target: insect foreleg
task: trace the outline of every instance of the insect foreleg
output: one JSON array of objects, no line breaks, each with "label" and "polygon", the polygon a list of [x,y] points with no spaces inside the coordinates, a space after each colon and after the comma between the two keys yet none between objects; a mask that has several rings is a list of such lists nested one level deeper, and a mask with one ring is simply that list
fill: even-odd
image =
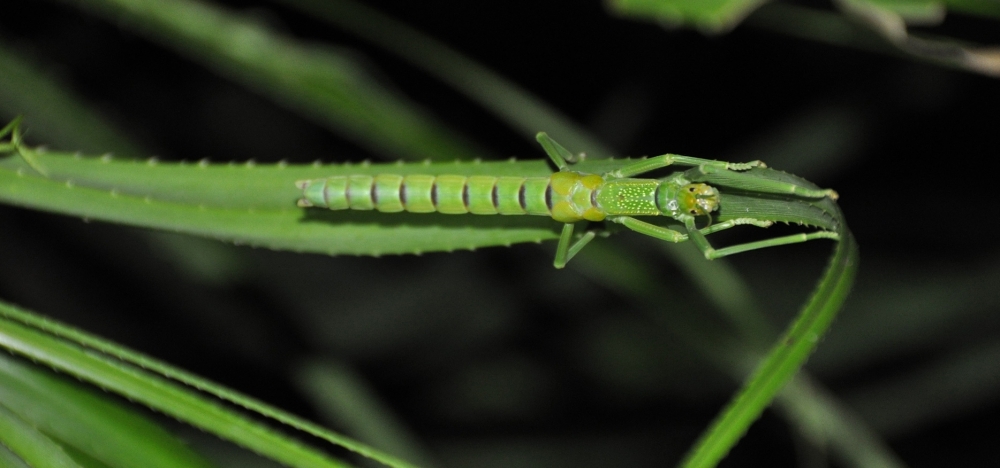
[{"label": "insect foreleg", "polygon": [[544,132],[539,132],[536,136],[536,140],[540,143],[547,154],[561,172],[568,168],[571,162],[575,162],[575,156],[561,145],[553,140]]},{"label": "insect foreleg", "polygon": [[707,235],[727,229],[737,226],[744,225],[751,225],[763,228],[770,227],[774,223],[771,221],[760,220],[755,218],[737,218],[713,224],[698,231],[704,235]]},{"label": "insect foreleg", "polygon": [[18,132],[24,116],[19,115],[10,122],[0,130],[0,138],[6,137],[9,133]]},{"label": "insect foreleg", "polygon": [[560,269],[564,267],[577,253],[595,237],[595,233],[591,232],[587,232],[576,242],[570,245],[572,239],[574,228],[574,223],[566,223],[563,228],[557,248],[554,264],[555,268]]},{"label": "insect foreleg", "polygon": [[839,197],[833,189],[814,189],[788,182],[766,179],[747,174],[723,170],[712,166],[702,165],[684,172],[686,177],[695,182],[703,182],[738,189],[766,193],[795,195],[808,198],[818,198],[829,197],[835,200]]},{"label": "insect foreleg", "polygon": [[739,171],[746,170],[756,167],[766,167],[762,161],[753,161],[746,163],[732,163],[685,156],[672,154],[665,154],[663,155],[647,158],[624,166],[616,170],[606,174],[607,177],[618,178],[626,178],[663,168],[671,165],[694,166],[705,166],[724,171]]},{"label": "insect foreleg", "polygon": [[839,235],[832,231],[818,231],[810,233],[802,233],[736,245],[718,249],[713,248],[703,234],[704,230],[696,230],[693,219],[684,221],[691,240],[704,255],[706,259],[710,260],[748,251],[764,248],[804,242],[816,239],[826,239],[839,240]]},{"label": "insect foreleg", "polygon": [[724,257],[730,255],[768,247],[785,245],[804,242],[816,239],[826,239],[839,240],[839,236],[836,232],[828,231],[818,231],[810,233],[803,233],[780,237],[771,239],[732,246],[716,250],[711,257],[711,259]]}]

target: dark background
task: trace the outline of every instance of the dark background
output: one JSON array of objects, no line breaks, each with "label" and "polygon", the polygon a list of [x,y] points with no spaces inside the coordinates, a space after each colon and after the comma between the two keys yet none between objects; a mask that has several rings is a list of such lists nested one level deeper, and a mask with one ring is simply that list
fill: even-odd
[{"label": "dark background", "polygon": [[[586,127],[623,156],[672,152],[735,161],[759,159],[839,191],[841,206],[862,248],[862,271],[853,297],[810,366],[815,376],[876,428],[909,466],[995,466],[1000,366],[993,358],[1000,335],[995,190],[1000,83],[996,79],[889,55],[805,41],[745,25],[716,37],[615,18],[597,2],[374,2],[366,3],[431,35],[524,87]],[[2,206],[0,223],[0,297],[131,346],[310,418],[324,420],[316,402],[295,382],[295,368],[312,359],[334,359],[353,368],[444,466],[660,466],[676,462],[736,388],[686,347],[650,326],[636,301],[595,281],[583,269],[551,270],[551,245],[384,258],[333,258],[199,244],[193,256],[219,255],[200,269],[178,252],[194,248],[186,239]],[[15,1],[2,7],[0,39],[85,99],[149,154],[165,159],[332,161],[380,158],[255,93],[129,31],[63,3]],[[541,158],[540,148],[449,87],[372,45],[290,10],[267,3],[225,2],[292,36],[353,48],[386,84],[401,91],[496,157]],[[733,257],[777,327],[788,323],[822,269],[830,244],[817,242]],[[784,419],[769,410],[721,466],[792,466],[817,455]],[[662,309],[689,314],[715,313],[681,271],[659,255],[656,243],[625,232],[608,240],[648,263],[663,290]],[[1000,45],[998,23],[953,14],[933,33]],[[177,429],[216,459],[236,456],[191,430]],[[950,374],[931,372],[965,356],[981,365]],[[47,136],[35,130],[28,140],[45,144]],[[878,401],[901,405],[892,412]]]}]

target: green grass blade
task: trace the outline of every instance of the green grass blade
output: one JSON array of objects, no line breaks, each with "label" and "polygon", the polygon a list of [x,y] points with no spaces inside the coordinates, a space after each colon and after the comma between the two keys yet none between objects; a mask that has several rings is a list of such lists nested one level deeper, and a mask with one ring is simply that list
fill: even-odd
[{"label": "green grass blade", "polygon": [[0,442],[0,466],[7,468],[32,468],[22,459]]},{"label": "green grass blade", "polygon": [[373,150],[389,156],[419,159],[470,159],[482,154],[405,98],[383,87],[347,54],[328,47],[308,44],[277,33],[250,18],[207,3],[190,0],[78,0],[73,2],[152,39],[323,124]]},{"label": "green grass blade", "polygon": [[[844,239],[838,243],[831,261],[818,287],[796,321],[723,414],[705,434],[689,455],[685,466],[713,466],[722,459],[798,370],[816,345],[840,307],[854,278],[857,260],[856,245],[835,204],[826,199],[810,203],[794,197],[764,195],[724,189],[724,202],[719,218],[726,219],[747,215],[762,219],[808,225],[839,232]],[[747,338],[771,335],[766,320],[758,316],[746,291],[738,286],[743,282],[721,264],[704,262],[694,249],[684,252],[686,246],[665,246],[693,277],[694,281],[727,316],[744,337],[743,349],[721,354],[717,349],[707,349],[704,343],[713,341],[707,337],[689,340],[694,347],[730,375],[744,376],[748,357],[756,354],[761,344],[756,338],[748,342]],[[823,432],[835,446],[839,455],[861,466],[871,466],[871,460],[897,461],[870,429],[829,398],[810,399],[812,394],[797,387],[795,392],[780,396],[780,403],[796,421],[813,432]],[[810,187],[814,185],[794,175],[768,169],[758,169],[747,172],[763,179],[788,181]],[[691,334],[702,336],[695,325],[671,323],[671,328],[686,328]],[[634,267],[618,265],[614,270],[616,276]],[[862,447],[854,446],[862,441],[857,434],[864,434]],[[847,427],[858,432],[848,437]],[[725,278],[724,283],[716,283],[717,277]],[[816,420],[817,413],[826,419]]]},{"label": "green grass blade", "polygon": [[[758,218],[785,223],[792,223],[815,227],[831,231],[837,231],[841,224],[839,211],[825,199],[812,201],[792,196],[768,194],[743,191],[726,187],[720,187],[724,202],[720,207],[717,217],[720,221],[745,216],[749,213]],[[781,181],[795,184],[812,189],[820,189],[816,185],[798,176],[769,168],[756,168],[745,172],[763,180]]]},{"label": "green grass blade", "polygon": [[[190,389],[196,389],[274,420],[392,467],[403,468],[413,465],[283,411],[202,378],[101,338],[0,302],[1,331],[11,328],[45,343],[39,347],[30,347],[20,354],[31,356],[28,352],[49,353],[62,350],[71,358],[95,364],[98,370],[107,370],[110,378],[119,377],[139,381],[136,387],[113,388],[102,383],[103,374],[90,379],[77,375],[74,371],[89,371],[89,367],[73,365],[65,369],[43,359],[35,359],[55,368],[131,398],[134,389],[145,390],[146,385],[161,388],[171,396],[183,400],[194,407],[204,406],[203,410],[221,414],[219,421],[207,416],[198,415],[198,422],[206,418],[211,425],[231,423],[240,424],[245,419],[240,414],[211,403]],[[262,425],[255,423],[246,433],[236,432],[239,437],[268,437],[276,435]],[[197,426],[194,421],[182,418],[143,399],[133,398],[135,400]],[[102,354],[96,355],[56,338],[63,339]],[[246,447],[268,456],[258,445],[250,444]],[[0,345],[16,352],[12,346],[6,344],[0,334]],[[109,356],[139,368],[126,367],[118,361],[110,360]],[[189,389],[175,385],[171,381],[185,384]],[[152,373],[163,376],[170,380],[161,379]],[[160,397],[159,393],[155,392],[151,396]],[[223,425],[224,430],[234,429]],[[292,446],[299,451],[305,448]],[[141,372],[142,368],[151,372]]]},{"label": "green grass blade", "polygon": [[942,0],[949,10],[957,11],[962,13],[978,15],[995,19],[1000,19],[1000,3],[991,1],[977,0]]},{"label": "green grass blade", "polygon": [[[818,447],[826,447],[849,466],[879,468],[900,467],[905,466],[885,443],[876,431],[849,408],[857,406],[844,404],[803,371],[794,376],[777,396],[775,402],[779,410],[805,435]],[[733,350],[730,358],[715,364],[735,378],[742,380],[747,373],[736,356],[753,354],[752,349],[761,349],[761,338],[771,339],[777,335],[757,309],[756,300],[746,283],[725,259],[705,262],[701,253],[689,246],[668,244],[663,246],[673,260],[685,266],[686,271],[693,275],[691,279],[741,333],[747,351]]]},{"label": "green grass blade", "polygon": [[[211,164],[205,161],[199,163],[122,160],[105,157],[85,157],[64,153],[36,152],[34,160],[43,167],[51,180],[63,182],[71,181],[76,186],[115,191],[121,194],[216,208],[263,209],[294,209],[296,200],[301,197],[301,190],[295,187],[296,180],[354,174],[437,174],[515,176],[549,176],[552,171],[545,160],[490,162],[471,162],[356,164],[322,165],[318,164],[290,164],[223,163]],[[31,171],[19,157],[0,159],[0,169]]]},{"label": "green grass blade", "polygon": [[60,446],[35,428],[28,422],[21,419],[4,404],[0,404],[0,445],[4,446],[29,466],[36,468],[81,468],[69,455],[64,452]]},{"label": "green grass blade", "polygon": [[777,197],[757,196],[750,197],[724,188],[720,190],[724,201],[716,216],[717,221],[722,221],[744,217],[749,213],[758,218],[785,223],[794,223],[835,231],[838,227],[838,221],[826,211],[811,203],[800,200],[788,200]]},{"label": "green grass blade", "polygon": [[759,310],[751,288],[726,259],[717,259],[706,263],[703,254],[691,245],[675,244],[664,244],[663,248],[669,258],[686,272],[689,279],[739,333],[748,346],[756,347],[777,335]]},{"label": "green grass blade", "polygon": [[611,11],[622,16],[646,20],[670,26],[684,25],[696,27],[706,32],[714,33],[723,32],[734,27],[744,18],[767,0],[606,0],[606,4]]},{"label": "green grass blade", "polygon": [[348,431],[376,446],[427,468],[438,464],[431,462],[434,458],[421,444],[418,439],[378,397],[376,392],[365,380],[346,364],[328,359],[321,360],[315,359],[300,364],[297,368],[295,379],[299,388],[308,395],[313,404],[328,421],[337,423]]},{"label": "green grass blade", "polygon": [[349,466],[257,423],[234,411],[209,400],[192,391],[142,371],[91,353],[79,347],[3,318],[0,322],[0,345],[13,353],[21,355],[145,405],[288,465],[296,467],[344,467]]},{"label": "green grass blade", "polygon": [[589,157],[608,158],[613,152],[591,136],[584,129],[519,86],[442,43],[361,3],[350,0],[278,0],[318,17],[380,46],[453,87],[495,114],[519,131],[527,139],[533,141],[537,132],[542,129],[559,141],[572,148],[585,149]]},{"label": "green grass blade", "polygon": [[864,468],[902,468],[906,466],[886,445],[881,436],[852,410],[820,385],[812,380],[806,373],[802,372],[793,377],[779,394],[777,400],[779,410],[785,413],[801,427],[806,436],[818,439],[815,445],[823,446],[829,443],[833,452],[848,466],[854,466]]},{"label": "green grass blade", "polygon": [[0,202],[96,220],[198,235],[235,243],[281,250],[330,254],[373,255],[448,251],[556,239],[555,223],[548,219],[527,216],[512,220],[488,217],[406,214],[387,216],[381,213],[359,212],[335,212],[317,209],[305,210],[291,206],[286,209],[217,208],[209,206],[167,202],[110,191],[72,185],[0,169]]},{"label": "green grass blade", "polygon": [[209,467],[209,463],[161,428],[148,420],[100,396],[41,370],[0,355],[0,402],[34,427],[59,440],[61,444],[70,446],[110,467],[124,468],[141,466],[151,468],[186,467]]},{"label": "green grass blade", "polygon": [[695,445],[681,465],[687,467],[714,466],[726,455],[784,386],[798,371],[812,352],[843,304],[852,284],[857,270],[858,256],[857,244],[849,230],[843,225],[838,231],[841,237],[833,256],[817,288],[796,319],[740,391]]},{"label": "green grass blade", "polygon": [[143,154],[138,148],[110,126],[104,119],[67,90],[67,86],[57,82],[42,72],[29,60],[4,45],[0,45],[0,114],[10,118],[22,114],[26,116],[25,126],[38,132],[49,144],[93,152],[115,152],[119,154],[135,156]]},{"label": "green grass blade", "polygon": [[842,0],[845,2],[869,8],[876,8],[897,14],[908,23],[916,25],[938,24],[945,18],[945,9],[972,15],[978,15],[994,19],[1000,19],[1000,3],[987,0],[912,0],[905,1],[892,0]]},{"label": "green grass blade", "polygon": [[238,444],[289,466],[298,467],[344,467],[348,465],[258,423],[241,414],[208,399],[193,391],[146,372],[89,352],[82,348],[3,318],[0,322],[0,345],[13,353],[21,355],[145,405]]},{"label": "green grass blade", "polygon": [[[710,336],[717,329],[705,330],[697,324],[681,318],[675,313],[662,311],[662,286],[655,284],[640,285],[653,276],[641,261],[622,262],[627,253],[607,243],[590,247],[571,265],[573,269],[580,270],[600,283],[645,303],[648,315],[685,342],[720,371],[738,381],[745,379],[748,369],[747,357],[763,354],[761,338],[777,336],[753,305],[757,301],[744,288],[745,283],[727,264],[724,259],[707,262],[697,250],[687,245],[664,245],[669,255],[687,271],[694,283],[741,333],[742,340],[721,345]],[[775,402],[782,415],[819,447],[826,447],[848,466],[872,468],[898,467],[903,465],[872,428],[803,371],[796,375],[776,397]]]}]

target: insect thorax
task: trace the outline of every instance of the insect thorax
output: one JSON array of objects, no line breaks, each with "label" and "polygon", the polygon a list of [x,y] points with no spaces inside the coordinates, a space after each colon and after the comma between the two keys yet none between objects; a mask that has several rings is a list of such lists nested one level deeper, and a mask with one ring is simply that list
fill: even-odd
[{"label": "insect thorax", "polygon": [[690,183],[682,179],[667,179],[662,181],[657,192],[657,203],[663,215],[679,219],[690,216],[700,216],[707,215],[718,209],[719,203],[719,192],[712,186],[701,183]]},{"label": "insect thorax", "polygon": [[657,216],[662,214],[657,205],[657,190],[661,184],[659,180],[653,179],[613,179],[605,182],[597,194],[598,205],[609,215],[642,216]]}]

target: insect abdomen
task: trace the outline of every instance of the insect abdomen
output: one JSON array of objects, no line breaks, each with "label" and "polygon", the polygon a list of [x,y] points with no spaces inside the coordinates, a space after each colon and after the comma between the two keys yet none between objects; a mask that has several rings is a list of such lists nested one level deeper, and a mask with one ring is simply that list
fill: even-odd
[{"label": "insect abdomen", "polygon": [[301,181],[296,184],[303,190],[303,197],[299,202],[299,206],[316,206],[336,210],[377,210],[381,212],[396,212],[405,211],[417,213],[438,212],[448,214],[496,214],[515,215],[526,214],[551,216],[550,177],[507,177],[440,175],[405,175],[381,174],[375,176],[359,175],[341,176]]}]

